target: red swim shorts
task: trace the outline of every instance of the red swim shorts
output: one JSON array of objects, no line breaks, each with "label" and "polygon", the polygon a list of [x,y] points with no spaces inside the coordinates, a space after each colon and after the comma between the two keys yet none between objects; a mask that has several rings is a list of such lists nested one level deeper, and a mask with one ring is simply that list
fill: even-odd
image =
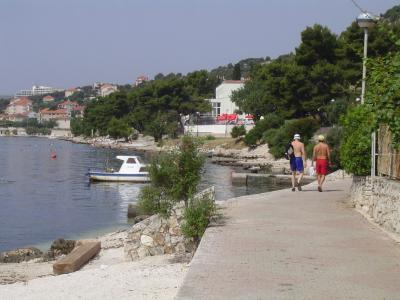
[{"label": "red swim shorts", "polygon": [[328,160],[326,159],[317,159],[316,162],[316,173],[319,175],[326,175],[328,171]]}]

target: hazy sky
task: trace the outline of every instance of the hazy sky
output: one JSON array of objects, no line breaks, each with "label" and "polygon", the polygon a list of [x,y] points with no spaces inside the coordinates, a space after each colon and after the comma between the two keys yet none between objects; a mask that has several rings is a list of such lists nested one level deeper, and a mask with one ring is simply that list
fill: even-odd
[{"label": "hazy sky", "polygon": [[[46,85],[63,88],[90,84],[96,81],[110,82],[122,84],[132,83],[140,73],[152,76],[158,73],[180,72],[184,73],[200,69],[209,69],[250,57],[273,57],[290,52],[299,44],[301,31],[317,22],[328,27],[336,33],[341,33],[357,16],[360,11],[348,0],[0,0],[0,94],[13,94],[20,89],[30,88],[34,84]],[[399,0],[358,0],[359,5],[372,12],[378,14],[397,4]]]}]

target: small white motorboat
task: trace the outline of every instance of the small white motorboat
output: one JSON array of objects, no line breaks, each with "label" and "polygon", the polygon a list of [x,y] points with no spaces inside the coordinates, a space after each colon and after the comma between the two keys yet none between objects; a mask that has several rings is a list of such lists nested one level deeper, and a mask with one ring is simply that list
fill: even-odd
[{"label": "small white motorboat", "polygon": [[106,171],[95,171],[89,170],[88,174],[90,181],[107,181],[130,182],[149,182],[150,180],[146,165],[141,163],[137,156],[117,156],[116,158],[123,161],[123,162],[118,172],[111,169],[107,169]]}]

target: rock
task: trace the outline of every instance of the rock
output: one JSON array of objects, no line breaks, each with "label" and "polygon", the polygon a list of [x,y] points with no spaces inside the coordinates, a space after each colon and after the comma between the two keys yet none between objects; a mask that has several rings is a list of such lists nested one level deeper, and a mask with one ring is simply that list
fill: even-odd
[{"label": "rock", "polygon": [[163,248],[159,247],[153,247],[149,249],[149,252],[151,256],[162,255],[164,254],[164,252]]},{"label": "rock", "polygon": [[55,253],[63,254],[66,255],[70,253],[74,248],[76,244],[76,242],[75,240],[71,240],[57,239],[52,244],[50,248],[50,251],[52,251]]},{"label": "rock", "polygon": [[140,240],[143,245],[148,247],[152,247],[154,244],[154,242],[153,238],[147,235],[142,235]]},{"label": "rock", "polygon": [[[137,215],[139,216],[135,216],[133,219],[134,224],[138,223],[150,217],[149,215]],[[128,217],[129,219],[129,216]]]},{"label": "rock", "polygon": [[139,216],[139,209],[137,205],[138,204],[130,203],[128,204],[128,208],[127,215],[128,219],[130,218],[134,218],[138,216]]},{"label": "rock", "polygon": [[165,244],[165,240],[164,236],[161,232],[157,232],[157,234],[156,232],[153,238],[155,243],[155,244],[159,246],[163,246]]},{"label": "rock", "polygon": [[36,258],[40,258],[43,254],[44,253],[40,250],[36,248],[32,247],[27,247],[29,248],[20,248],[13,250],[1,253],[0,254],[0,263],[17,263],[25,261],[28,261]]},{"label": "rock", "polygon": [[143,258],[150,255],[149,249],[146,247],[140,247],[137,252],[137,254],[139,258]]}]

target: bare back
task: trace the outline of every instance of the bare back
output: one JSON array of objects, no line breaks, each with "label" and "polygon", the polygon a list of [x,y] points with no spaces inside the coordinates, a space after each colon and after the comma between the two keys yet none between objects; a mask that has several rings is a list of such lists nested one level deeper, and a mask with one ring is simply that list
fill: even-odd
[{"label": "bare back", "polygon": [[329,148],[327,144],[322,142],[319,142],[318,144],[314,146],[313,155],[314,160],[319,159],[329,159],[330,157],[330,152]]},{"label": "bare back", "polygon": [[304,144],[301,142],[297,140],[295,140],[292,142],[293,150],[294,148],[294,153],[295,157],[303,157],[304,161],[305,159],[305,155]]}]

